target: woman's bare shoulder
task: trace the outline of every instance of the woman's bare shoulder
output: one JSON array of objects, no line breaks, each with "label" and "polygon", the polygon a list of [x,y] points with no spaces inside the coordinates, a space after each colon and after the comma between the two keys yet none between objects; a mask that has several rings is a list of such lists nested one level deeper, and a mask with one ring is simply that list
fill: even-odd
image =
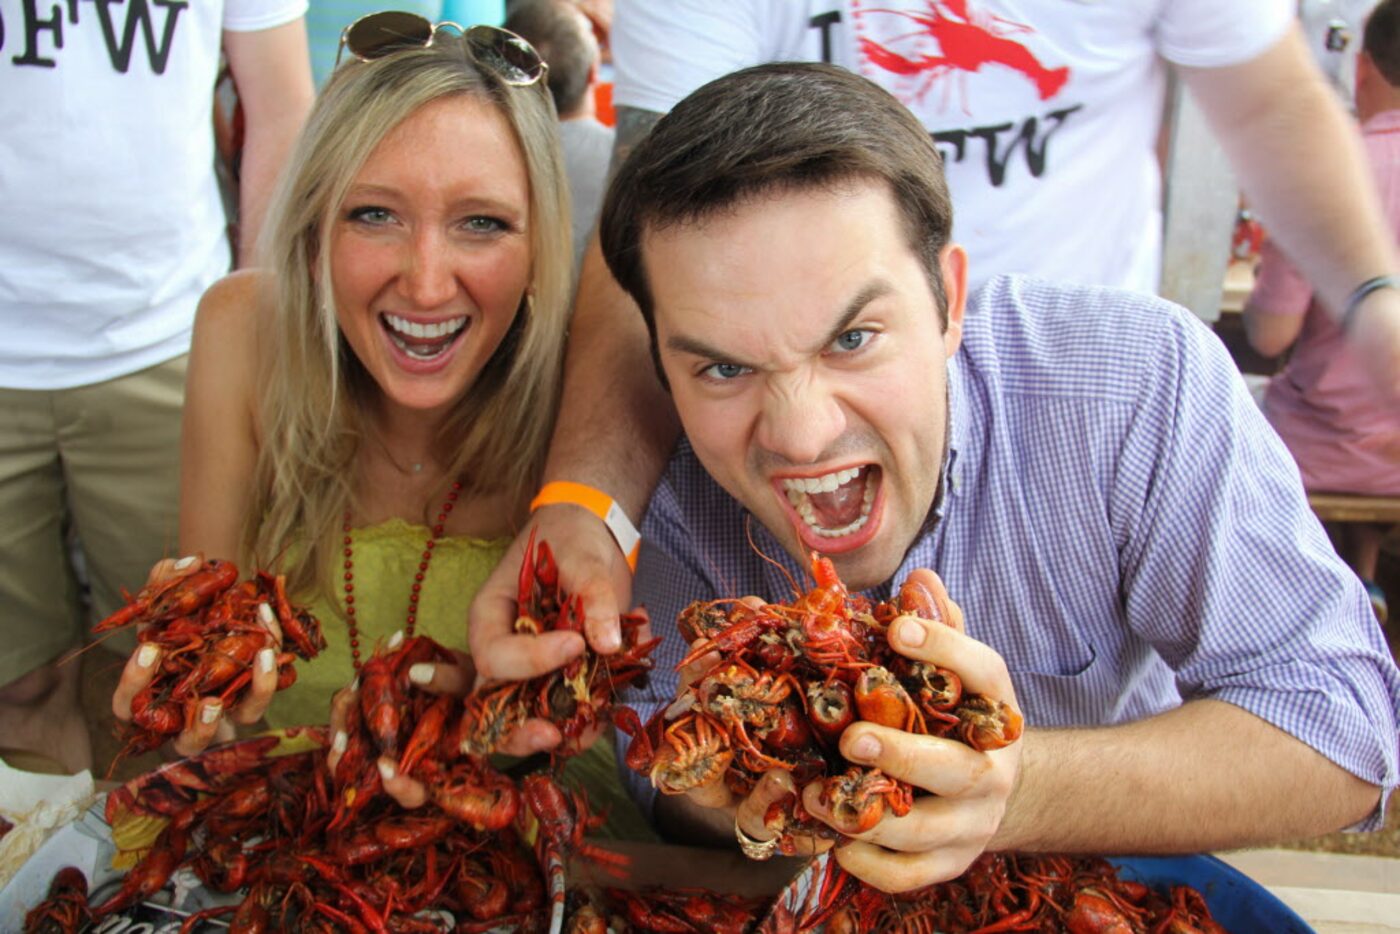
[{"label": "woman's bare shoulder", "polygon": [[265,299],[268,277],[265,272],[253,268],[231,272],[211,285],[201,297],[196,316],[196,328],[219,332],[221,336],[226,336],[226,332],[248,333],[260,330],[270,312]]},{"label": "woman's bare shoulder", "polygon": [[260,362],[272,317],[266,298],[267,274],[256,270],[239,270],[226,275],[208,288],[202,297],[196,313],[187,386],[187,403],[221,405],[216,398],[236,403],[249,418],[254,418]]}]

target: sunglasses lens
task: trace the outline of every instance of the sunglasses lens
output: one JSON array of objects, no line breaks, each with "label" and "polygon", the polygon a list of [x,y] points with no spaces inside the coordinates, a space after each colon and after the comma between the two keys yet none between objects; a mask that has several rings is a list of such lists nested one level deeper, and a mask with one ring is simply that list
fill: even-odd
[{"label": "sunglasses lens", "polygon": [[544,64],[535,49],[525,40],[506,30],[488,26],[475,26],[467,31],[466,37],[477,57],[494,70],[503,80],[512,85],[529,85],[539,80],[544,70]]},{"label": "sunglasses lens", "polygon": [[427,45],[433,35],[433,24],[427,19],[414,13],[387,11],[363,17],[350,26],[346,34],[345,43],[350,52],[364,61],[379,58],[401,48]]}]

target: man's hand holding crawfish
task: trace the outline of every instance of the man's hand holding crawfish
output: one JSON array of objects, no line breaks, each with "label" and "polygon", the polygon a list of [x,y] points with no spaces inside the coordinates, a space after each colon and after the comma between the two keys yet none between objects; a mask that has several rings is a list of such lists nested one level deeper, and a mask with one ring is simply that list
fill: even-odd
[{"label": "man's hand holding crawfish", "polygon": [[[615,655],[622,647],[620,616],[631,594],[631,569],[604,521],[578,506],[563,503],[538,507],[475,597],[470,607],[468,635],[479,688],[497,682],[529,680],[560,668],[579,657],[588,646],[601,655]],[[549,542],[558,563],[559,585],[564,591],[581,595],[585,617],[583,633],[565,630],[536,633],[517,633],[519,575],[530,536]],[[520,756],[555,748],[563,740],[558,729],[546,720],[532,717],[514,729],[501,751]]]},{"label": "man's hand holding crawfish", "polygon": [[[723,841],[736,837],[742,849],[753,858],[766,859],[778,852],[778,843],[768,820],[770,812],[798,794],[799,790],[790,772],[781,768],[772,768],[763,773],[746,795],[735,794],[725,779],[725,768],[728,758],[711,755],[698,749],[697,765],[710,769],[713,774],[678,798],[659,794],[656,803],[656,821],[669,835],[684,838],[707,838]],[[710,651],[681,668],[678,698],[685,699],[694,686],[717,668],[722,660],[718,652]],[[811,855],[829,849],[833,841],[822,837],[789,834],[786,844],[792,855]],[[740,602],[756,608],[764,604],[757,597],[744,597]],[[695,652],[707,645],[706,640],[698,639],[690,645]]]},{"label": "man's hand holding crawfish", "polygon": [[[887,812],[878,824],[837,849],[836,858],[844,868],[875,887],[887,891],[904,891],[955,877],[994,842],[1019,777],[1022,741],[983,752],[956,738],[922,735],[858,720],[842,733],[838,749],[850,763],[877,768],[892,778],[909,783],[917,790],[912,809],[902,817]],[[1004,702],[1020,713],[1005,662],[993,649],[965,635],[960,619],[952,626],[910,615],[897,618],[889,629],[889,645],[902,656],[958,673],[964,690]],[[822,782],[812,782],[803,789],[803,803],[810,813],[830,823],[831,809],[822,802]]]},{"label": "man's hand holding crawfish", "polygon": [[[656,804],[657,821],[677,835],[721,841],[730,831],[750,858],[765,859],[777,852],[803,855],[823,851],[839,839],[837,858],[848,870],[880,889],[902,891],[956,876],[990,844],[1002,821],[1019,769],[1021,718],[1004,662],[991,648],[965,635],[960,612],[950,601],[940,600],[936,621],[913,614],[896,617],[887,628],[889,648],[925,672],[954,673],[962,702],[948,699],[946,720],[938,720],[932,704],[921,702],[918,714],[902,687],[868,705],[868,688],[859,683],[850,706],[857,719],[840,733],[837,746],[847,765],[863,767],[861,783],[843,784],[843,767],[826,766],[825,776],[805,782],[779,766],[761,773],[748,794],[736,794],[728,762],[745,756],[737,727],[730,725],[725,738],[711,740],[681,722],[692,709],[715,710],[706,702],[733,662],[710,650],[682,668],[679,695],[663,718],[674,734],[684,732],[690,741],[652,758],[652,781],[664,790],[672,779],[685,786],[700,776],[684,773],[692,768],[712,772],[681,796],[661,795]],[[919,569],[908,577],[914,592],[945,592],[933,572]],[[900,799],[896,782],[913,791],[912,807],[900,817],[886,800]],[[883,814],[869,831],[853,831],[853,814]],[[794,747],[785,752],[765,744],[764,752],[801,761],[811,759]],[[739,661],[738,669],[767,684],[785,676],[756,672]],[[802,820],[824,823],[820,833],[803,832]],[[692,642],[692,654],[716,645],[715,639]],[[816,732],[816,703],[810,700],[805,708]],[[764,604],[751,596],[738,602],[761,611]],[[801,794],[801,807],[794,811],[790,795]],[[652,741],[658,746],[661,729],[654,727]]]}]

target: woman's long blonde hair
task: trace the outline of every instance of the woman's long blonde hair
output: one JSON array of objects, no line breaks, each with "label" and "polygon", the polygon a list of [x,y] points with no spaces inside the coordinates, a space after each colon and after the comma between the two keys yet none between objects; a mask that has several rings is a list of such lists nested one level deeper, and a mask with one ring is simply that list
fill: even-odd
[{"label": "woman's long blonde hair", "polygon": [[462,497],[500,493],[522,506],[537,482],[556,407],[572,281],[569,204],[553,106],[543,85],[511,87],[476,62],[461,35],[439,29],[430,46],[403,50],[370,62],[352,61],[338,68],[318,98],[274,196],[259,246],[272,327],[262,342],[259,419],[260,437],[253,494],[243,533],[244,560],[285,573],[292,593],[320,584],[323,594],[333,594],[331,549],[338,549],[342,518],[353,503],[356,458],[365,439],[367,406],[378,389],[340,333],[332,294],[328,243],[335,216],[362,165],[386,134],[422,106],[447,96],[467,95],[497,108],[512,127],[529,175],[530,282],[512,327],[439,433],[435,452],[463,482]]}]

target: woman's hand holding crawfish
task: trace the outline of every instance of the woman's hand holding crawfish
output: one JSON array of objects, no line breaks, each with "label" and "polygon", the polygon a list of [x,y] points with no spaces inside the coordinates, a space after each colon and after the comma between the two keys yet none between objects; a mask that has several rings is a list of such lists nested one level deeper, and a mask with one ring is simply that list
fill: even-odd
[{"label": "woman's hand holding crawfish", "polygon": [[[875,827],[837,849],[837,859],[849,872],[884,891],[904,891],[958,876],[987,847],[1001,824],[1018,776],[1022,748],[1019,740],[997,750],[981,752],[959,740],[914,734],[859,720],[844,731],[839,742],[842,754],[852,762],[876,767],[889,775],[933,794],[916,798],[911,811],[902,818],[887,814]],[[1018,708],[1004,660],[989,647],[944,624],[904,615],[890,627],[890,645],[903,656],[958,672],[966,689]],[[821,783],[812,783],[803,790],[805,807],[816,816],[827,820],[831,813],[820,801]]]},{"label": "woman's hand holding crawfish", "polygon": [[[212,743],[233,740],[236,735],[234,724],[251,725],[262,719],[277,689],[278,679],[277,651],[270,646],[259,651],[253,662],[250,687],[242,702],[225,712],[216,697],[198,698],[192,724],[177,735],[171,744],[174,752],[181,757],[197,754]],[[157,675],[162,651],[154,642],[140,642],[127,661],[112,698],[112,710],[117,719],[127,723],[133,717],[133,702]],[[147,586],[157,585],[178,576],[201,558],[192,556],[179,559],[163,559],[154,565],[147,579]],[[268,614],[260,617],[261,624],[273,635],[275,645],[282,645],[282,631],[274,615]],[[139,626],[137,639],[146,627]]]},{"label": "woman's hand holding crawfish", "polygon": [[[407,675],[412,684],[431,693],[462,697],[470,690],[476,674],[471,657],[455,650],[456,664],[419,662],[411,666]],[[357,678],[351,685],[338,691],[332,698],[329,726],[332,742],[327,757],[328,770],[334,775],[347,746],[348,737],[346,731],[350,707],[360,701]],[[422,783],[398,772],[398,763],[393,757],[383,756],[376,761],[384,791],[405,808],[419,808],[428,801],[428,791]],[[390,647],[403,638],[401,632],[390,638]]]},{"label": "woman's hand holding crawfish", "polygon": [[[469,612],[469,644],[483,685],[503,681],[521,681],[544,675],[574,660],[585,650],[585,640],[576,632],[559,630],[536,635],[516,633],[514,625],[518,612],[518,580],[526,546],[532,534],[549,544],[557,557],[560,586],[565,592],[582,595],[587,643],[601,656],[618,652],[622,644],[619,615],[631,596],[631,570],[604,522],[582,507],[564,503],[537,508],[473,600]],[[529,719],[514,730],[500,751],[519,756],[552,749],[563,740],[556,726],[543,719]]]}]

